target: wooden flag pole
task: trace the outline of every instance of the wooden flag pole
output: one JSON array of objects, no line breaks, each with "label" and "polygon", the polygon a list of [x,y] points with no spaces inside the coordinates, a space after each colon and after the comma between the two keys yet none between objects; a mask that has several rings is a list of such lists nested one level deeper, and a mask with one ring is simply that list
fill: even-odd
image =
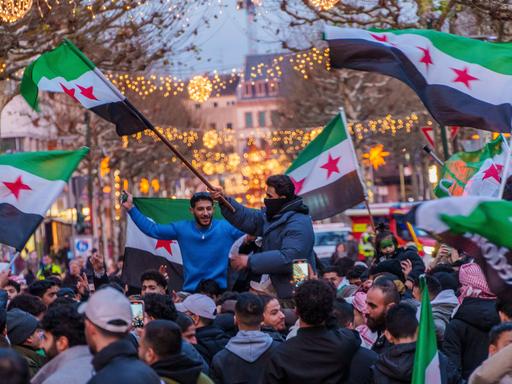
[{"label": "wooden flag pole", "polygon": [[[510,140],[506,149],[505,163],[502,175],[499,192],[498,197],[501,199],[503,196],[507,180],[510,167],[510,159],[512,151],[512,131],[511,133]],[[505,143],[506,143],[505,137],[503,135],[502,138]]]},{"label": "wooden flag pole", "polygon": [[370,223],[373,231],[375,235],[377,233],[375,223],[371,212],[367,196],[365,196],[365,205],[367,209],[370,219]]}]

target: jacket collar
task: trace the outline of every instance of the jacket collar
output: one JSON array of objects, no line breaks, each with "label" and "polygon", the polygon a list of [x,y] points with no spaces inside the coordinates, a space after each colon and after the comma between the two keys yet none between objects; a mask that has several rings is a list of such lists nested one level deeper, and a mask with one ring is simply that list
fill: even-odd
[{"label": "jacket collar", "polygon": [[41,384],[52,375],[59,370],[69,361],[78,359],[89,358],[89,362],[92,358],[92,356],[87,345],[79,345],[70,348],[59,354],[52,359],[39,370],[36,376],[32,379],[31,384]]},{"label": "jacket collar", "polygon": [[94,357],[92,361],[93,366],[95,371],[98,372],[106,366],[112,361],[117,358],[123,357],[137,359],[138,357],[137,350],[134,345],[130,341],[125,339],[121,339],[109,345],[97,353]]},{"label": "jacket collar", "polygon": [[166,357],[152,364],[151,367],[160,377],[170,379],[182,383],[196,383],[201,371],[201,363],[194,361],[182,353],[181,353]]}]

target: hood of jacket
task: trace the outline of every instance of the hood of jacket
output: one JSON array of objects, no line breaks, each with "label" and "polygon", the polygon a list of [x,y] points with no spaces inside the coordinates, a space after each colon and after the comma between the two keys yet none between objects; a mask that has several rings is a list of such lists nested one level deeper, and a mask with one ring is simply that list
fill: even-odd
[{"label": "hood of jacket", "polygon": [[488,299],[466,297],[452,318],[460,320],[477,328],[487,333],[492,327],[500,322],[499,316],[495,308],[496,300]]},{"label": "hood of jacket", "polygon": [[273,342],[272,336],[260,331],[239,331],[228,343],[225,348],[242,359],[252,364],[256,360],[269,349]]},{"label": "hood of jacket", "polygon": [[[272,218],[270,222],[274,222],[278,220],[282,217],[289,212],[293,213],[293,212],[305,214],[309,214],[309,208],[304,203],[302,197],[297,196],[292,200],[285,204],[277,214]],[[265,211],[266,213],[266,209],[262,209]]]},{"label": "hood of jacket", "polygon": [[201,363],[192,360],[182,353],[164,358],[151,365],[154,371],[162,378],[168,378],[178,382],[179,383],[196,383],[201,372]]},{"label": "hood of jacket", "polygon": [[227,337],[223,330],[217,326],[215,325],[208,325],[210,326],[201,327],[196,329],[196,336],[198,339],[205,340],[213,340],[219,338],[223,338]]},{"label": "hood of jacket", "polygon": [[393,380],[406,383],[410,383],[411,381],[414,362],[414,358],[416,347],[416,342],[411,343],[401,344],[391,346],[380,355],[379,358],[375,364],[375,369],[387,377]]},{"label": "hood of jacket", "polygon": [[452,316],[454,309],[458,306],[458,301],[453,290],[443,290],[433,299],[431,303],[432,307],[432,312],[435,318],[438,317],[443,319],[447,324]]},{"label": "hood of jacket", "polygon": [[109,345],[94,355],[92,362],[95,371],[98,372],[103,368],[109,364],[113,360],[119,358],[129,358],[138,359],[137,349],[132,342],[127,339],[121,339]]},{"label": "hood of jacket", "polygon": [[87,345],[77,345],[66,350],[60,353],[43,366],[31,380],[31,384],[42,384],[47,380],[52,383],[65,383],[69,379],[69,375],[78,375],[85,380],[91,377],[92,373],[92,368],[91,364],[92,356]]}]

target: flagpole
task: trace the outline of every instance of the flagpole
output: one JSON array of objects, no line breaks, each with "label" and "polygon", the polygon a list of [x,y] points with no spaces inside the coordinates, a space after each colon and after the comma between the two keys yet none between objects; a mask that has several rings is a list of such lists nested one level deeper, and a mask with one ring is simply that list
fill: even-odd
[{"label": "flagpole", "polygon": [[[147,118],[134,106],[133,106],[125,96],[121,94],[119,90],[110,83],[110,82],[90,61],[73,43],[66,39],[65,41],[67,44],[88,67],[94,72],[111,91],[119,97],[121,102],[126,105],[145,126],[150,130],[175,154],[195,176],[199,178],[202,183],[210,190],[215,190],[214,186],[176,149],[163,134],[159,132]],[[219,200],[233,212],[235,212],[235,208],[230,204],[224,196],[221,196]]]},{"label": "flagpole", "polygon": [[370,222],[373,232],[376,233],[376,229],[373,217],[370,208],[368,198],[368,193],[365,181],[361,173],[352,139],[348,131],[348,127],[346,119],[345,112],[343,106],[340,106],[339,111],[340,116],[344,125],[347,134],[350,147],[353,157],[356,163],[356,171],[361,183],[363,186],[365,200],[364,200],[366,208],[368,212],[370,218]]},{"label": "flagpole", "polygon": [[[498,198],[502,199],[505,188],[508,176],[510,165],[510,159],[512,151],[512,133],[511,131],[510,140],[506,149],[505,163],[503,172],[501,180]],[[506,143],[505,137],[503,135],[502,137],[504,142]]]}]

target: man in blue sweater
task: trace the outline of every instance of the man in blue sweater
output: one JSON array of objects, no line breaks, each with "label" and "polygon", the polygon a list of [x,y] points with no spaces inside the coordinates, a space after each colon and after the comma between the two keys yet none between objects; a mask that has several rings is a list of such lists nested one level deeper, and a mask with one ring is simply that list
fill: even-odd
[{"label": "man in blue sweater", "polygon": [[147,218],[134,206],[132,195],[128,194],[128,199],[123,205],[128,211],[131,218],[140,230],[146,235],[157,239],[168,240],[177,240],[182,253],[184,273],[184,291],[192,292],[196,291],[198,285],[202,280],[213,279],[218,283],[221,289],[227,289],[228,263],[230,249],[233,243],[244,234],[226,221],[213,219],[214,206],[213,201],[208,192],[199,192],[194,194],[190,201],[190,210],[195,220],[186,220],[174,222],[167,224],[158,224]]}]

